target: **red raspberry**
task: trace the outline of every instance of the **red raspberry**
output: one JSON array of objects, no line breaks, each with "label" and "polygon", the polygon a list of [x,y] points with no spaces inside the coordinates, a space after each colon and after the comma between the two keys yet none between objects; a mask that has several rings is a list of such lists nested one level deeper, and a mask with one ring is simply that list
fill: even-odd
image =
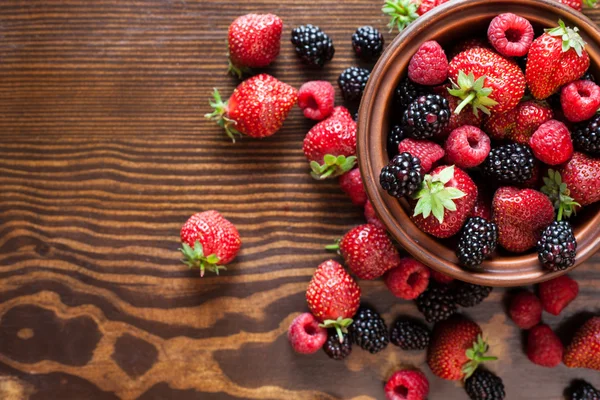
[{"label": "red raspberry", "polygon": [[522,291],[515,295],[510,304],[509,312],[510,316],[517,326],[522,329],[529,329],[537,325],[541,322],[542,314],[542,305],[538,297],[534,294],[528,291]]},{"label": "red raspberry", "polygon": [[561,363],[564,349],[560,340],[555,334],[550,327],[544,324],[540,324],[529,331],[527,345],[527,356],[535,364],[546,367],[555,367]]},{"label": "red raspberry", "polygon": [[418,15],[422,15],[430,11],[440,5],[445,3],[450,0],[425,0],[421,1],[417,0],[411,0],[414,2],[420,4],[418,10],[417,8],[417,13]]},{"label": "red raspberry", "polygon": [[288,331],[288,338],[293,348],[297,353],[304,354],[311,354],[316,352],[321,348],[322,348],[327,339],[327,330],[319,326],[319,321],[310,313],[303,313],[294,319],[291,324]]},{"label": "red raspberry", "polygon": [[526,55],[534,39],[534,30],[530,22],[523,17],[510,13],[505,13],[497,16],[491,21],[488,30],[488,39],[497,52],[506,57],[518,57]]},{"label": "red raspberry", "polygon": [[333,113],[335,92],[334,88],[328,81],[311,81],[303,84],[300,88],[298,94],[298,105],[303,111],[305,117],[315,120],[323,120]]},{"label": "red raspberry", "polygon": [[398,147],[399,153],[408,152],[413,156],[419,158],[424,172],[429,172],[437,161],[441,160],[444,157],[445,153],[442,147],[432,141],[426,140],[419,140],[408,138],[401,141]]},{"label": "red raspberry", "polygon": [[464,169],[474,167],[482,163],[490,152],[491,146],[489,137],[480,129],[474,126],[465,125],[452,131],[445,143],[445,150],[448,163]]},{"label": "red raspberry", "polygon": [[569,305],[577,296],[579,292],[579,287],[577,282],[566,275],[564,275],[557,278],[544,282],[539,285],[539,294],[544,310],[554,315],[559,315],[563,309]]},{"label": "red raspberry", "polygon": [[436,282],[444,284],[448,284],[454,281],[454,278],[450,276],[440,272],[431,269],[430,271],[430,275]]},{"label": "red raspberry", "polygon": [[425,400],[429,392],[429,383],[426,377],[422,372],[415,370],[404,370],[395,372],[389,379],[385,386],[385,391],[387,400]]},{"label": "red raspberry", "polygon": [[399,266],[387,272],[385,278],[385,283],[388,288],[395,296],[406,300],[410,300],[414,299],[427,289],[429,283],[430,271],[427,267],[418,261],[409,257],[401,258]]},{"label": "red raspberry", "polygon": [[580,122],[592,118],[596,113],[600,105],[600,87],[593,82],[588,80],[579,80],[565,85],[562,89],[560,97],[561,104],[564,115],[570,122]]},{"label": "red raspberry", "polygon": [[368,223],[382,228],[385,229],[385,227],[376,214],[371,202],[367,199],[367,200],[364,207],[364,212],[365,218]]},{"label": "red raspberry", "polygon": [[536,158],[545,163],[551,165],[558,165],[566,162],[573,156],[573,146],[570,133],[566,125],[559,121],[555,120],[550,120],[539,127],[532,136],[530,140],[530,145]]},{"label": "red raspberry", "polygon": [[421,45],[417,51],[410,60],[408,68],[408,77],[414,82],[423,85],[438,85],[446,81],[448,74],[449,64],[443,49],[436,41],[427,41]]},{"label": "red raspberry", "polygon": [[341,188],[350,198],[353,204],[360,206],[364,206],[367,200],[367,196],[364,188],[359,168],[356,168],[346,173],[339,178],[339,183]]}]

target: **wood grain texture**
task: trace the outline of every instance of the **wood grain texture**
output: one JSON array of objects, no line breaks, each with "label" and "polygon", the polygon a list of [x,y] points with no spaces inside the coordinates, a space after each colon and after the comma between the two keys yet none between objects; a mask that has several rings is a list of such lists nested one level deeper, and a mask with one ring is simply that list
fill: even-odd
[{"label": "wood grain texture", "polygon": [[[343,68],[356,63],[348,38],[358,25],[369,24],[385,29],[379,3],[367,0],[302,2],[265,0],[249,3],[209,0],[2,0],[0,10],[0,399],[206,399],[383,399],[383,382],[397,368],[418,367],[428,372],[422,355],[390,349],[376,356],[358,350],[345,362],[332,362],[322,352],[307,358],[292,353],[284,334],[292,318],[306,310],[304,290],[316,265],[329,257],[322,246],[362,220],[361,210],[352,206],[334,182],[315,183],[309,176],[300,143],[310,124],[296,107],[280,133],[262,141],[243,140],[233,146],[213,124],[203,119],[212,86],[229,95],[238,81],[226,75],[226,29],[235,16],[248,12],[275,12],[285,20],[282,54],[268,72],[297,87],[306,80],[318,78],[334,81]],[[584,378],[600,386],[598,373],[561,367],[551,371],[531,365],[523,354],[521,333],[507,320],[503,308],[506,291],[496,290],[484,304],[466,313],[482,325],[501,360],[493,367],[507,382],[508,399],[562,399],[562,390],[572,378]],[[181,225],[193,212],[216,208],[237,225],[244,241],[240,257],[223,276],[202,278],[178,263],[178,236]],[[300,66],[288,41],[290,28],[305,22],[320,25],[335,39],[337,57],[322,70],[308,70]],[[581,284],[581,294],[561,318],[544,317],[566,339],[585,313],[598,313],[599,257],[595,257],[572,274]],[[381,282],[361,282],[366,300],[376,305],[389,323],[400,313],[416,315],[415,306],[392,297]],[[432,379],[431,399],[467,399],[459,385]],[[587,14],[600,23],[599,10]]]}]

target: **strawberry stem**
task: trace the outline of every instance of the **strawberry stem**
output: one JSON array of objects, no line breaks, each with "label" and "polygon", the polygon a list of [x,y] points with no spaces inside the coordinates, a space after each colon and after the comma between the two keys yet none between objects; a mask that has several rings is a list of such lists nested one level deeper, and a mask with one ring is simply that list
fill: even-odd
[{"label": "strawberry stem", "polygon": [[182,248],[178,249],[182,252],[183,256],[182,262],[190,268],[200,268],[200,276],[203,277],[206,270],[213,272],[218,276],[220,270],[226,270],[226,267],[217,263],[221,260],[215,253],[208,256],[204,256],[204,250],[202,244],[198,241],[196,241],[193,248],[186,243],[182,243]]},{"label": "strawberry stem", "polygon": [[386,0],[382,10],[383,13],[391,17],[388,27],[389,27],[391,33],[396,26],[399,32],[419,17],[417,12],[419,4],[410,0]]},{"label": "strawberry stem", "polygon": [[470,104],[476,96],[476,93],[472,92],[466,97],[466,98],[462,100],[462,102],[458,105],[454,111],[455,114],[460,114],[464,107]]},{"label": "strawberry stem", "polygon": [[356,156],[351,156],[347,157],[342,155],[338,156],[328,154],[324,156],[324,163],[320,164],[315,161],[310,161],[311,173],[312,177],[317,180],[323,180],[329,178],[333,178],[342,175],[352,169],[356,162]]},{"label": "strawberry stem", "polygon": [[584,5],[585,5],[590,8],[595,8],[598,0],[585,0],[583,1]]},{"label": "strawberry stem", "polygon": [[446,184],[454,178],[454,166],[450,166],[445,168],[437,174],[433,175],[426,174],[419,190],[412,195],[413,199],[418,200],[414,210],[413,216],[422,215],[425,220],[432,214],[442,225],[446,209],[453,212],[457,210],[454,200],[464,197],[466,194],[457,188],[450,186],[446,187]]},{"label": "strawberry stem", "polygon": [[489,97],[492,93],[493,89],[484,86],[486,76],[481,76],[475,80],[474,72],[470,72],[467,76],[464,71],[460,70],[456,82],[451,80],[452,88],[448,88],[448,92],[452,95],[461,99],[462,101],[453,113],[458,114],[470,103],[472,106],[473,112],[477,117],[480,110],[489,116],[491,112],[488,107],[494,106],[498,104],[498,102]]},{"label": "strawberry stem", "polygon": [[332,244],[328,245],[325,246],[325,249],[329,251],[334,251],[338,252],[340,248],[340,244],[339,246],[340,240],[336,240],[336,242]]},{"label": "strawberry stem", "polygon": [[235,143],[235,135],[242,135],[242,133],[235,129],[236,121],[233,120],[227,117],[228,109],[228,103],[223,101],[219,92],[218,89],[214,88],[213,95],[214,101],[209,102],[212,108],[213,106],[214,112],[205,114],[205,118],[206,118],[215,122],[224,129],[228,137]]},{"label": "strawberry stem", "polygon": [[332,328],[336,330],[340,343],[343,343],[343,334],[347,334],[348,332],[347,328],[352,324],[353,320],[350,318],[344,318],[340,316],[337,320],[326,320],[321,324],[319,326],[327,329]]},{"label": "strawberry stem", "polygon": [[567,27],[563,21],[559,20],[558,22],[559,26],[551,29],[546,29],[545,32],[552,36],[557,37],[561,37],[562,43],[562,52],[566,52],[570,50],[570,49],[574,49],[579,57],[583,56],[583,51],[586,44],[582,37],[578,33],[579,30],[576,26],[575,28]]},{"label": "strawberry stem", "polygon": [[544,185],[541,189],[541,192],[548,196],[552,202],[557,213],[557,221],[561,221],[564,217],[569,218],[576,213],[576,209],[581,206],[570,196],[570,192],[565,182],[563,182],[559,172],[549,168],[547,177],[543,177]]},{"label": "strawberry stem", "polygon": [[477,340],[473,343],[473,347],[466,350],[466,355],[469,361],[463,365],[462,371],[464,374],[464,379],[469,378],[482,363],[488,361],[493,361],[497,360],[497,357],[491,356],[485,356],[485,353],[489,350],[489,346],[483,339],[481,335],[478,335]]}]

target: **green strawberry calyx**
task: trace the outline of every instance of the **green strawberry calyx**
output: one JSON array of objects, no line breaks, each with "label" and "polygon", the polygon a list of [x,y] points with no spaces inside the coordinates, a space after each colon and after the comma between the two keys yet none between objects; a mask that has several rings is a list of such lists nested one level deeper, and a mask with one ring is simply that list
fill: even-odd
[{"label": "green strawberry calyx", "polygon": [[206,118],[215,122],[224,129],[228,137],[235,143],[235,135],[240,135],[241,137],[242,133],[235,129],[236,121],[233,120],[227,117],[228,109],[228,103],[223,101],[219,92],[218,89],[214,88],[213,95],[214,101],[210,101],[210,106],[215,110],[211,113],[204,114]]},{"label": "green strawberry calyx", "polygon": [[332,328],[336,330],[340,343],[343,343],[344,339],[343,338],[343,334],[348,334],[348,327],[352,324],[353,320],[350,318],[346,318],[340,317],[336,320],[324,320],[322,324],[319,324],[319,326],[327,329]]},{"label": "green strawberry calyx", "polygon": [[323,157],[324,164],[320,164],[315,161],[310,161],[311,173],[312,177],[317,180],[322,180],[339,176],[351,170],[354,166],[357,160],[356,156],[351,156],[347,157],[342,155],[338,156],[328,154]]},{"label": "green strawberry calyx", "polygon": [[489,97],[494,89],[485,87],[484,86],[486,76],[481,76],[476,80],[472,71],[467,75],[464,71],[460,70],[456,82],[451,80],[452,88],[448,88],[448,92],[452,95],[462,100],[453,112],[458,115],[467,105],[471,104],[473,112],[477,117],[480,110],[489,116],[491,111],[487,108],[498,104],[498,102]]},{"label": "green strawberry calyx", "polygon": [[241,79],[243,75],[243,74],[251,72],[249,71],[251,70],[247,67],[243,67],[237,66],[229,59],[228,72],[229,73],[235,76],[239,79]]},{"label": "green strawberry calyx", "polygon": [[477,340],[473,343],[473,347],[467,350],[466,351],[466,355],[469,361],[468,361],[463,365],[462,370],[464,374],[464,379],[469,378],[482,363],[488,361],[493,361],[497,360],[497,357],[491,356],[485,356],[489,349],[489,345],[484,341],[481,335],[478,335]]},{"label": "green strawberry calyx", "polygon": [[557,221],[561,221],[564,217],[569,218],[576,213],[576,209],[581,206],[570,195],[570,191],[568,188],[566,183],[562,181],[562,178],[559,172],[549,168],[547,177],[543,177],[544,186],[541,188],[541,192],[548,196],[552,202],[557,213]]},{"label": "green strawberry calyx", "polygon": [[218,276],[220,270],[226,270],[226,267],[218,264],[220,259],[215,253],[207,256],[204,255],[204,250],[202,244],[198,241],[196,241],[193,248],[186,243],[182,243],[182,248],[179,249],[183,255],[182,262],[190,268],[200,268],[200,276],[203,277],[206,270],[213,272]]},{"label": "green strawberry calyx", "polygon": [[551,29],[546,29],[545,32],[552,36],[557,37],[561,37],[562,41],[562,52],[566,52],[570,50],[570,49],[574,49],[580,58],[583,54],[584,47],[586,43],[583,39],[578,33],[579,29],[577,27],[571,28],[572,27],[567,27],[563,21],[559,20],[558,22],[559,26]]},{"label": "green strawberry calyx", "polygon": [[415,2],[410,0],[386,0],[382,10],[383,13],[391,17],[388,27],[389,27],[391,33],[395,27],[400,32],[408,26],[408,25],[419,17],[417,11],[419,7],[419,2]]},{"label": "green strawberry calyx", "polygon": [[596,7],[598,0],[583,0],[583,4],[588,7],[591,8],[592,8]]},{"label": "green strawberry calyx", "polygon": [[444,219],[445,209],[453,212],[457,210],[456,204],[453,200],[462,198],[467,195],[462,191],[455,187],[446,187],[446,185],[454,176],[454,166],[450,166],[445,168],[437,174],[433,175],[426,174],[419,190],[412,195],[413,200],[418,200],[413,213],[414,217],[421,215],[426,219],[432,214],[442,225]]}]

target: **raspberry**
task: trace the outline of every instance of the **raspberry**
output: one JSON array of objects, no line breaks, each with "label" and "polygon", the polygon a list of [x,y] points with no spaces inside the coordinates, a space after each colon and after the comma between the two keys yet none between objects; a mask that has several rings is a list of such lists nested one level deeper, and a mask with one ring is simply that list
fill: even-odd
[{"label": "raspberry", "polygon": [[550,120],[541,125],[532,136],[529,143],[535,157],[544,163],[551,165],[558,165],[567,162],[573,154],[573,145],[570,133],[566,125],[559,121],[555,120]]},{"label": "raspberry", "polygon": [[427,289],[429,283],[430,271],[425,265],[414,259],[407,257],[401,259],[399,266],[387,272],[385,279],[385,283],[389,290],[397,297],[407,300],[411,300],[417,297]]},{"label": "raspberry", "polygon": [[300,88],[298,94],[298,105],[303,111],[305,117],[315,120],[322,120],[328,117],[333,111],[334,105],[335,89],[328,81],[311,81],[303,84]]},{"label": "raspberry", "polygon": [[579,287],[577,282],[566,275],[564,275],[557,278],[544,282],[539,285],[539,294],[544,310],[554,315],[559,315],[563,309],[569,305],[577,296],[579,292]]},{"label": "raspberry", "polygon": [[394,373],[389,379],[385,386],[385,391],[387,400],[425,400],[429,392],[429,383],[426,377],[422,372],[415,370],[402,370]]},{"label": "raspberry", "polygon": [[512,298],[509,309],[509,313],[511,318],[520,329],[529,329],[537,325],[541,322],[542,314],[542,305],[538,297],[528,291],[521,291]]},{"label": "raspberry", "polygon": [[546,367],[555,367],[561,363],[564,349],[560,340],[552,330],[550,327],[544,324],[540,324],[530,330],[529,333],[527,343],[527,356],[535,364]]},{"label": "raspberry", "polygon": [[580,80],[568,84],[561,90],[560,100],[563,112],[566,118],[572,122],[579,122],[587,120],[594,116],[600,106],[600,87],[591,81],[585,80]]},{"label": "raspberry", "polygon": [[327,330],[319,326],[319,323],[313,315],[309,313],[303,313],[294,319],[291,324],[288,331],[288,338],[293,348],[297,353],[304,354],[311,354],[316,352],[321,348],[322,348],[327,339]]},{"label": "raspberry", "polygon": [[449,66],[447,58],[441,46],[435,41],[427,41],[421,45],[415,54],[411,58],[408,68],[408,77],[414,82],[423,85],[427,85],[431,86],[441,84],[447,79]]},{"label": "raspberry", "polygon": [[506,57],[518,57],[526,55],[534,39],[534,30],[530,22],[524,18],[511,13],[505,13],[497,16],[491,21],[488,30],[488,39],[497,52]]},{"label": "raspberry", "polygon": [[462,168],[472,168],[482,163],[490,152],[491,146],[489,137],[480,129],[474,126],[465,125],[452,131],[446,141],[444,146],[448,162]]},{"label": "raspberry", "polygon": [[430,171],[436,162],[444,157],[445,153],[441,146],[429,140],[419,140],[407,138],[399,142],[398,151],[400,153],[406,152],[419,159],[423,170],[426,173]]},{"label": "raspberry", "polygon": [[430,276],[437,282],[443,284],[448,284],[454,281],[454,280],[455,279],[450,276],[434,270],[430,270]]},{"label": "raspberry", "polygon": [[356,168],[346,173],[339,178],[339,183],[341,188],[350,198],[353,204],[359,206],[364,206],[367,200],[367,196],[364,188],[359,168]]},{"label": "raspberry", "polygon": [[367,200],[364,207],[364,215],[367,222],[368,223],[382,228],[385,229],[385,225],[381,222],[376,214],[371,202],[367,199]]}]

